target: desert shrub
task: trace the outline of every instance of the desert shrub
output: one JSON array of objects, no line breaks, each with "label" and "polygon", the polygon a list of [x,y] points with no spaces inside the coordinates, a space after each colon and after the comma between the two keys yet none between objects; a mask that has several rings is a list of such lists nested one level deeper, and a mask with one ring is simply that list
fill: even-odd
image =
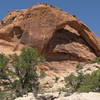
[{"label": "desert shrub", "polygon": [[16,97],[15,92],[11,90],[7,91],[0,91],[0,100],[14,100]]},{"label": "desert shrub", "polygon": [[55,77],[55,83],[57,83],[59,79],[59,77]]},{"label": "desert shrub", "polygon": [[0,86],[4,85],[4,86],[8,85],[10,81],[8,75],[8,64],[9,60],[4,54],[0,54]]},{"label": "desert shrub", "polygon": [[79,64],[81,63],[77,64],[76,68],[76,72],[80,72],[83,68],[81,64]]},{"label": "desert shrub", "polygon": [[84,79],[81,83],[80,86],[81,87],[76,90],[79,92],[100,92],[100,69],[98,70],[91,73],[93,74],[84,75]]},{"label": "desert shrub", "polygon": [[64,88],[59,88],[58,90],[59,94],[61,92],[66,92],[67,91],[66,88],[62,87]]},{"label": "desert shrub", "polygon": [[0,79],[4,78],[3,79],[6,77],[6,73],[7,65],[9,61],[7,57],[3,54],[0,54]]},{"label": "desert shrub", "polygon": [[91,73],[93,74],[88,74],[84,75],[83,73],[80,73],[76,76],[72,74],[67,77],[65,77],[66,87],[67,88],[71,89],[68,91],[72,90],[72,92],[100,92],[100,69],[98,70]]},{"label": "desert shrub", "polygon": [[9,61],[8,56],[7,58],[4,54],[0,54],[0,85],[1,87],[5,87],[5,90],[2,90],[1,88],[0,93],[0,100],[14,100],[14,98],[12,97],[14,97],[12,93],[12,91],[8,91],[9,88],[12,82],[11,81],[9,75],[10,77],[9,72],[9,66],[8,65]]},{"label": "desert shrub", "polygon": [[100,64],[100,57],[97,57],[96,59],[91,62],[95,63]]},{"label": "desert shrub", "polygon": [[83,74],[81,74],[77,76],[76,76],[72,74],[67,77],[65,77],[66,87],[67,88],[71,89],[69,91],[71,90],[73,92],[77,91],[78,88],[80,88],[80,85],[83,80]]},{"label": "desert shrub", "polygon": [[40,76],[38,77],[43,78],[47,77],[46,76],[46,73],[44,71],[40,71]]}]

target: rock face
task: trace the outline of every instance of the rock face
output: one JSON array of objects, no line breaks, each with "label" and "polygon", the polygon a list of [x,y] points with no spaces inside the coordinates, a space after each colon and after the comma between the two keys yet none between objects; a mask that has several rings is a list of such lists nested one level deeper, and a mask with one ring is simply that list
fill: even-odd
[{"label": "rock face", "polygon": [[[29,46],[36,48],[37,48],[40,53],[46,57],[48,61],[68,61],[84,62],[88,62],[94,59],[96,58],[94,57],[100,56],[100,42],[98,38],[91,32],[89,28],[85,25],[78,19],[75,16],[61,10],[52,6],[53,5],[43,4],[39,4],[30,8],[23,10],[18,11],[18,10],[7,13],[9,14],[1,21],[0,30],[0,39],[1,39],[13,44],[13,48],[15,48],[15,43],[18,51],[18,47],[23,44]],[[0,45],[2,46],[3,44],[1,43]]]},{"label": "rock face", "polygon": [[33,93],[27,93],[29,94],[22,97],[17,98],[14,100],[36,100],[36,99]]},{"label": "rock face", "polygon": [[[65,89],[66,87],[65,77],[66,77],[72,74],[77,75],[77,70],[74,69],[74,70],[68,67],[68,71],[67,69],[66,73],[62,72],[62,70],[58,73],[60,74],[57,73],[53,74],[55,73],[48,72],[46,72],[51,74],[47,76],[46,75],[43,79],[39,79],[41,80],[39,81],[43,90],[47,93],[50,92],[55,92],[61,89]],[[90,74],[95,71],[99,69],[100,69],[100,65],[96,63],[92,64],[86,64],[84,67],[83,65],[83,69],[80,69],[80,73],[81,72],[85,74]]]},{"label": "rock face", "polygon": [[[46,93],[43,95],[42,93],[41,96],[39,99],[40,100],[100,100],[100,93],[91,92],[89,93],[75,93],[70,96],[66,96],[62,95],[58,97],[59,94],[57,93]],[[17,98],[14,100],[37,100],[33,97],[35,96],[31,93],[30,93],[26,96]]]},{"label": "rock face", "polygon": [[84,93],[76,94],[76,93],[68,97],[62,97],[58,99],[54,99],[57,100],[99,100],[100,98],[100,93],[95,93],[89,92],[91,93]]}]

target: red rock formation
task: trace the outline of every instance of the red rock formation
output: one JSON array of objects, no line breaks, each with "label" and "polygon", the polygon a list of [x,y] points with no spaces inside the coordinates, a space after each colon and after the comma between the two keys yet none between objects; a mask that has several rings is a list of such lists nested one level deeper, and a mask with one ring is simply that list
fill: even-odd
[{"label": "red rock formation", "polygon": [[49,61],[67,61],[86,62],[93,60],[96,56],[100,56],[100,43],[98,38],[91,32],[89,28],[85,25],[78,19],[74,16],[68,13],[61,10],[50,5],[44,4],[38,4],[28,9],[17,11],[8,12],[10,13],[2,20],[0,28],[0,39],[2,39],[12,43],[16,43],[17,44],[20,39],[19,48],[21,43],[38,49],[39,52],[45,56],[48,60]]}]

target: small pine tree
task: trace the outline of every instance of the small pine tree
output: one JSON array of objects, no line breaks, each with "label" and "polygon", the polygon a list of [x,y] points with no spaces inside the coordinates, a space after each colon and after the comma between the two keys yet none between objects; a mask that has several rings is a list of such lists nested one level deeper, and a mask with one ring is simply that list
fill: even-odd
[{"label": "small pine tree", "polygon": [[9,80],[8,76],[7,72],[8,74],[8,64],[9,60],[4,54],[0,54],[0,84],[1,86],[4,85],[8,84]]},{"label": "small pine tree", "polygon": [[[31,48],[23,48],[22,51],[23,52],[19,55],[14,54],[9,56],[10,57],[6,57],[4,54],[0,54],[0,79],[1,84],[0,85],[5,85],[9,86],[8,89],[13,91],[14,92],[16,96],[23,96],[21,95],[28,93],[28,92],[32,92],[34,91],[37,95],[37,93],[39,89],[39,80],[38,82],[39,76],[37,72],[37,67],[34,65],[36,65],[40,62],[46,61],[45,60],[45,59],[39,55],[37,51],[35,49]],[[6,81],[1,81],[1,79]]]},{"label": "small pine tree", "polygon": [[44,58],[40,56],[36,50],[32,48],[26,48],[22,49],[22,52],[19,56],[15,54],[12,56],[11,55],[12,61],[12,63],[15,69],[15,74],[17,75],[18,79],[19,80],[17,80],[13,83],[14,85],[13,87],[15,88],[17,93],[20,93],[17,95],[21,94],[28,93],[26,92],[38,91],[39,87],[39,83],[38,81],[39,77],[37,73],[37,67],[34,65],[36,65],[40,62],[44,61]]}]

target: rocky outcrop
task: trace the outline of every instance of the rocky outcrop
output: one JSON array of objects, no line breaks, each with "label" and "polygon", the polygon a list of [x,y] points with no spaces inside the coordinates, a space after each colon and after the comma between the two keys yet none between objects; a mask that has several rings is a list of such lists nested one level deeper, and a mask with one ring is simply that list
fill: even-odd
[{"label": "rocky outcrop", "polygon": [[99,100],[100,98],[100,93],[95,93],[89,92],[91,93],[83,93],[77,94],[79,93],[74,93],[74,94],[68,97],[62,97],[58,99],[54,99],[57,100]]},{"label": "rocky outcrop", "polygon": [[[100,93],[93,92],[85,93],[73,93],[70,91],[62,92],[64,91],[60,89],[65,89],[66,91],[66,88],[65,77],[69,76],[71,74],[77,75],[77,72],[74,70],[67,70],[67,72],[66,73],[62,73],[54,75],[55,74],[48,72],[52,75],[47,75],[39,81],[41,85],[40,91],[38,95],[37,93],[37,99],[35,98],[34,93],[30,93],[27,95],[22,96],[24,97],[20,97],[14,100],[31,100],[29,99],[34,100],[99,100],[100,98]],[[99,69],[100,69],[100,64],[95,63],[93,64],[88,64],[84,66],[83,67],[80,71],[85,74],[90,74],[95,71]]]},{"label": "rocky outcrop", "polygon": [[[1,21],[0,28],[0,39],[7,41],[7,43],[13,44],[13,48],[16,48],[16,51],[19,50],[20,45],[24,44],[25,45],[33,47],[38,49],[39,52],[46,57],[48,61],[52,62],[65,62],[65,60],[68,67],[68,62],[71,61],[75,64],[75,62],[88,62],[94,59],[98,56],[100,56],[100,42],[98,38],[91,32],[89,28],[78,19],[75,16],[63,11],[60,9],[54,7],[54,6],[46,4],[37,4],[30,8],[23,10],[17,11],[19,10],[9,12],[7,16]],[[4,49],[7,48],[3,46],[3,44],[0,44]],[[13,51],[12,48],[11,51]],[[58,65],[61,66],[63,65]]]},{"label": "rocky outcrop", "polygon": [[28,95],[23,95],[25,96],[17,98],[14,100],[37,100],[34,95],[33,93],[28,93]]},{"label": "rocky outcrop", "polygon": [[[38,95],[40,96],[38,100],[100,100],[100,93],[90,92],[88,93],[75,93],[70,96],[66,96],[66,93],[64,93],[60,95],[58,94],[60,93],[48,93]],[[20,97],[14,100],[36,100],[33,94],[31,93],[29,93],[29,94],[23,97]]]},{"label": "rocky outcrop", "polygon": [[[92,49],[94,49],[95,54],[98,56],[100,56],[100,43],[97,37],[92,33],[88,27],[81,22],[75,21],[71,21],[73,22],[68,22],[68,24],[72,27],[77,30],[80,35],[87,43]],[[97,54],[97,52],[98,52],[98,53]]]},{"label": "rocky outcrop", "polygon": [[[3,53],[7,55],[15,53],[20,54],[21,51],[19,50],[13,51],[14,47],[16,44],[17,43],[10,42],[0,39],[0,53]],[[24,47],[21,43],[20,48]]]},{"label": "rocky outcrop", "polygon": [[[57,91],[61,89],[65,89],[66,88],[65,85],[66,87],[65,77],[67,77],[72,74],[75,75],[77,75],[77,70],[74,68],[72,67],[74,66],[70,67],[71,63],[70,61],[69,67],[68,65],[67,70],[66,69],[64,66],[63,68],[65,68],[65,69],[59,68],[59,66],[55,67],[55,66],[52,67],[52,71],[51,69],[47,69],[45,66],[45,69],[42,65],[41,67],[44,72],[45,72],[46,76],[43,78],[39,80],[40,84],[41,84],[42,92],[44,91],[48,93],[49,92],[53,92]],[[86,64],[84,67],[83,65],[81,70],[80,68],[80,72],[84,73],[85,74],[90,74],[95,71],[99,69],[100,69],[100,64],[95,63],[93,64]],[[64,64],[63,62],[62,65],[66,65],[66,63]],[[51,68],[50,65],[49,68]],[[57,65],[56,63],[55,65]],[[66,72],[64,71],[66,70]]]}]

